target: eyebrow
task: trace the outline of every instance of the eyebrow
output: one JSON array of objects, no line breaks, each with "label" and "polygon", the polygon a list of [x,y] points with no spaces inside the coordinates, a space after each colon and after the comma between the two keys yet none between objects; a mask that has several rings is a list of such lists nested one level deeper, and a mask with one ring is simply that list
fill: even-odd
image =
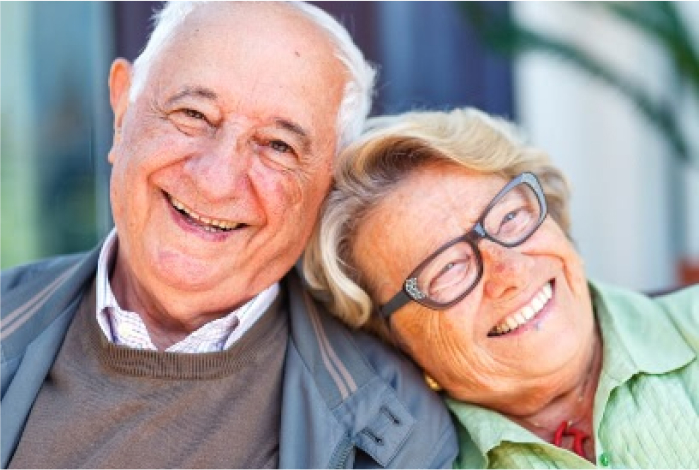
[{"label": "eyebrow", "polygon": [[183,90],[177,93],[166,101],[170,105],[184,98],[192,96],[204,98],[211,101],[215,101],[218,97],[216,93],[210,89],[202,87],[198,87],[185,86]]},{"label": "eyebrow", "polygon": [[[214,91],[208,88],[197,86],[185,86],[183,89],[168,99],[166,104],[171,105],[184,98],[192,96],[199,97],[212,101],[216,101],[219,97]],[[308,132],[302,126],[284,118],[276,117],[273,120],[275,125],[296,135],[300,138],[305,151],[309,151],[311,144],[311,140]]]}]

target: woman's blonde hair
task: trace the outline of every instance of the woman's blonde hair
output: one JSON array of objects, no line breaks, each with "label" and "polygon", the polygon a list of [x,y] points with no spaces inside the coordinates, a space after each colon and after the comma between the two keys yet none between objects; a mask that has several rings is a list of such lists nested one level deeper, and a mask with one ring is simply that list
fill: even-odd
[{"label": "woman's blonde hair", "polygon": [[340,155],[335,172],[335,183],[325,203],[320,220],[304,254],[303,265],[305,278],[317,298],[325,302],[333,313],[351,327],[367,329],[390,343],[386,322],[377,314],[372,298],[372,287],[378,284],[358,270],[353,258],[354,237],[363,220],[405,176],[425,164],[436,162],[448,162],[485,174],[496,174],[508,179],[526,171],[536,174],[543,188],[550,215],[569,237],[569,185],[559,169],[553,166],[547,154],[528,145],[518,129],[508,121],[490,116],[476,109],[466,108],[445,112],[420,111],[369,119],[365,133]]}]

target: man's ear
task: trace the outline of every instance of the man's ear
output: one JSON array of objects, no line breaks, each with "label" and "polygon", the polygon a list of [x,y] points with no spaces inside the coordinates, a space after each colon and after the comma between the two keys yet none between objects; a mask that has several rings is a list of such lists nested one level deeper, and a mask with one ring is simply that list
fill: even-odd
[{"label": "man's ear", "polygon": [[[126,59],[118,58],[112,64],[109,76],[110,104],[114,113],[114,137],[113,146],[117,144],[121,137],[121,128],[124,117],[129,104],[129,95],[131,84],[132,66]],[[113,152],[110,152],[109,161],[113,164]]]}]

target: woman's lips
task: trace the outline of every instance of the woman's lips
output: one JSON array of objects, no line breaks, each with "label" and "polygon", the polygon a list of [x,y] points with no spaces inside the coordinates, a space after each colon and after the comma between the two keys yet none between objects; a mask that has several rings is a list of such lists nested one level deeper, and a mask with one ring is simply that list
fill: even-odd
[{"label": "woman's lips", "polygon": [[487,336],[500,336],[515,331],[531,322],[544,308],[553,296],[553,281],[548,281],[537,294],[533,296],[529,303],[514,313],[506,317],[492,328]]}]

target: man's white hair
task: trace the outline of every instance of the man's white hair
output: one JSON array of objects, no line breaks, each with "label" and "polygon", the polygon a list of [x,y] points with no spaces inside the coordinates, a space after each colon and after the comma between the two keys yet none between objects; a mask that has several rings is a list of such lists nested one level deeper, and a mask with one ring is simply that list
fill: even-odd
[{"label": "man's white hair", "polygon": [[[338,152],[359,136],[371,108],[376,73],[374,68],[369,64],[344,27],[330,15],[316,6],[300,1],[291,1],[285,3],[297,9],[328,34],[336,50],[336,56],[345,66],[349,74],[349,79],[345,87],[337,118],[338,140],[337,150]],[[132,103],[144,89],[150,67],[176,29],[193,10],[206,3],[216,3],[201,1],[170,1],[165,3],[164,7],[153,15],[154,29],[143,51],[134,61],[132,83],[129,99]]]}]

